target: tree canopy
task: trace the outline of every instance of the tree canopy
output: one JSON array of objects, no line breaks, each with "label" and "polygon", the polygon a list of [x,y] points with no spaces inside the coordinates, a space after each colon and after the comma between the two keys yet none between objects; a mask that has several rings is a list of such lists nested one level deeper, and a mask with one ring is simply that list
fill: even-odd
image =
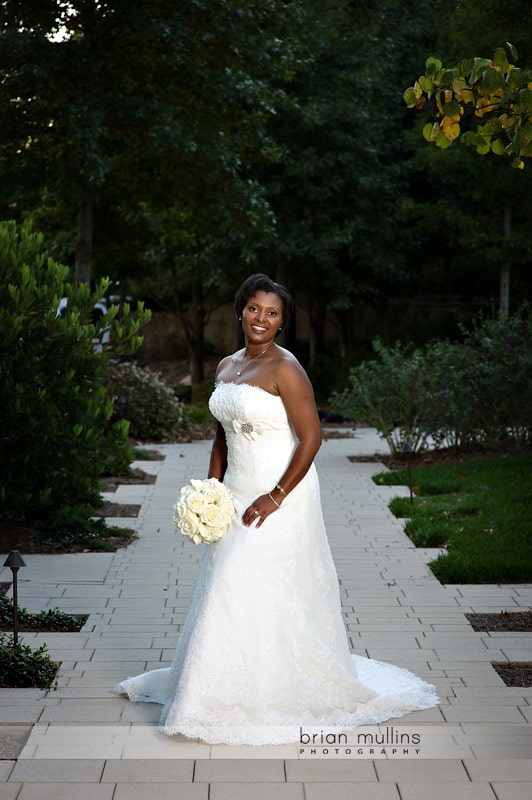
[{"label": "tree canopy", "polygon": [[[2,0],[1,34],[4,57],[0,72],[0,218],[21,221],[29,217],[45,236],[49,252],[81,283],[109,275],[116,292],[144,297],[179,316],[185,329],[194,381],[202,379],[203,329],[213,307],[230,299],[236,284],[253,269],[265,270],[287,284],[309,316],[312,358],[317,359],[329,349],[346,354],[357,345],[354,303],[373,304],[385,337],[391,297],[443,295],[483,306],[497,297],[500,273],[511,264],[514,297],[530,292],[530,169],[502,171],[499,151],[525,163],[530,147],[528,113],[532,26],[527,0],[448,3],[444,0],[364,2],[357,0],[181,0],[71,0]],[[416,74],[421,76],[406,99],[425,108],[415,115],[402,101],[403,90]],[[336,322],[339,342],[326,342],[325,319]],[[441,149],[462,136],[475,147]],[[513,43],[521,58],[496,49],[505,41]],[[474,152],[490,150],[482,160]]]}]

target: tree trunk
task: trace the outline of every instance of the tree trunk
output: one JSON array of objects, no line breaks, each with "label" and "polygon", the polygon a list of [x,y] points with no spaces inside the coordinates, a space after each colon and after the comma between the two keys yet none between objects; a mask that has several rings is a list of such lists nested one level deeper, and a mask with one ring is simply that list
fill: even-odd
[{"label": "tree trunk", "polygon": [[353,349],[352,315],[352,309],[335,309],[334,313],[338,326],[338,338],[340,359],[344,360],[349,352]]},{"label": "tree trunk", "polygon": [[75,284],[85,283],[90,285],[91,277],[92,244],[93,230],[93,213],[91,192],[88,186],[84,184],[80,188],[78,194],[78,215],[77,238],[75,257]]},{"label": "tree trunk", "polygon": [[177,315],[181,321],[185,334],[189,358],[189,366],[192,384],[198,384],[204,380],[204,330],[206,319],[206,315],[200,281],[193,281],[191,286],[192,300],[190,309],[185,312],[177,286],[177,274],[174,267],[173,271],[174,283],[174,303]]},{"label": "tree trunk", "polygon": [[279,343],[292,352],[297,352],[297,305],[296,307],[297,297],[294,288],[289,286],[286,261],[280,259],[277,263],[275,274],[275,281],[284,286],[290,293],[294,302],[293,313],[288,325],[283,325],[283,329]]},{"label": "tree trunk", "polygon": [[506,206],[504,210],[504,230],[506,246],[506,255],[500,271],[500,288],[499,315],[500,319],[507,317],[509,313],[510,285],[511,260],[510,249],[510,239],[512,227],[512,210],[511,206]]},{"label": "tree trunk", "polygon": [[310,365],[315,366],[318,356],[324,353],[325,334],[326,312],[327,306],[324,293],[317,292],[315,296],[308,302],[308,316],[311,330],[310,341]]}]

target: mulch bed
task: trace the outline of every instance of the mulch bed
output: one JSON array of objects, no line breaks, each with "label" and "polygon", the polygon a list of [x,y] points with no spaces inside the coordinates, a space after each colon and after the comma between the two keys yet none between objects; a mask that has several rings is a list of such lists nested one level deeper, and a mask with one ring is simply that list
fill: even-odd
[{"label": "mulch bed", "polygon": [[172,444],[185,444],[207,440],[211,441],[215,438],[217,426],[216,422],[213,421],[200,424],[193,425],[186,429],[178,432],[172,442]]},{"label": "mulch bed", "polygon": [[438,464],[465,463],[469,461],[503,456],[500,451],[494,452],[478,451],[480,452],[457,453],[450,449],[441,448],[429,451],[415,452],[408,454],[379,454],[359,456],[350,456],[349,460],[353,462],[366,463],[382,463],[392,471],[418,467],[423,467]]},{"label": "mulch bed", "polygon": [[[464,614],[476,632],[532,632],[532,611],[508,612],[502,611],[498,613],[470,613]],[[507,687],[532,687],[532,662],[492,662],[492,665]]]},{"label": "mulch bed", "polygon": [[130,445],[138,451],[135,453],[134,460],[139,461],[165,461],[166,456],[159,451],[151,449],[145,449],[142,442],[130,441]]},{"label": "mulch bed", "polygon": [[[42,554],[66,552],[55,544],[44,544],[35,538],[37,530],[33,523],[19,520],[0,518],[0,552],[9,552],[13,550],[18,550],[23,554]],[[122,504],[110,502],[103,502],[101,506],[94,511],[93,517],[120,518],[137,518],[142,505],[137,504]],[[156,476],[138,469],[133,471],[133,476],[107,476],[101,480],[104,485],[104,491],[115,491],[120,484],[150,484],[155,482]],[[113,537],[111,526],[105,540],[110,547],[115,549],[123,547],[134,539],[134,531],[130,540],[119,536]],[[150,460],[159,460],[163,458],[158,452],[150,451]],[[68,552],[80,552],[74,548],[69,548]]]},{"label": "mulch bed", "polygon": [[147,485],[155,483],[157,476],[138,469],[132,470],[132,475],[123,477],[119,476],[105,476],[100,479],[103,491],[108,492],[115,492],[120,485]]},{"label": "mulch bed", "polygon": [[141,504],[122,504],[111,502],[104,502],[99,508],[95,510],[93,516],[96,517],[114,518],[118,517],[133,518],[137,518],[141,508]]},{"label": "mulch bed", "polygon": [[499,613],[467,613],[465,615],[475,631],[480,632],[532,632],[532,611],[509,612],[503,611]]},{"label": "mulch bed", "polygon": [[[58,545],[53,543],[45,544],[35,537],[39,532],[35,525],[25,522],[0,519],[0,552],[8,553],[13,550],[18,550],[23,556],[27,554],[45,554],[91,552],[84,546],[69,545],[66,549]],[[112,535],[113,527],[108,527],[108,533],[105,537],[105,541],[109,546],[111,550],[122,548],[135,539],[135,533],[132,529],[130,537]]]},{"label": "mulch bed", "polygon": [[[32,619],[18,625],[18,632],[79,632],[86,622],[89,616],[88,614],[68,614],[62,622],[55,619],[50,620],[44,615],[40,618],[36,614]],[[12,632],[14,626],[2,624],[0,627],[0,631],[5,632]]]},{"label": "mulch bed", "polygon": [[532,687],[532,662],[519,662],[497,663],[492,662],[492,665],[507,687]]}]

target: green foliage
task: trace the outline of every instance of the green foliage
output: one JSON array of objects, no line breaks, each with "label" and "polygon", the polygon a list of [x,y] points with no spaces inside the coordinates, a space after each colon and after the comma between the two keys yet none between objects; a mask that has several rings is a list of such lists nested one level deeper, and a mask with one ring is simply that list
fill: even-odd
[{"label": "green foliage", "polygon": [[478,320],[471,330],[463,332],[464,341],[459,343],[445,341],[432,343],[414,351],[401,344],[386,349],[379,341],[374,344],[377,358],[353,368],[350,375],[351,388],[332,396],[334,408],[348,418],[376,427],[393,453],[400,452],[406,443],[414,450],[422,449],[430,438],[436,446],[449,446],[461,451],[474,449],[527,448],[532,442],[532,414],[529,400],[532,395],[532,312],[524,308],[522,313],[511,318]]},{"label": "green foliage", "polygon": [[59,668],[59,664],[51,660],[47,652],[46,644],[34,650],[28,645],[20,643],[14,644],[13,638],[4,634],[0,634],[0,687],[29,688],[33,687],[45,689],[50,689],[54,682]]},{"label": "green foliage", "polygon": [[191,399],[192,404],[201,404],[206,406],[214,388],[213,380],[205,380],[198,384],[192,386]]},{"label": "green foliage", "polygon": [[[532,455],[518,455],[417,468],[412,468],[412,478],[417,494],[412,505],[408,498],[394,498],[390,507],[397,516],[408,518],[404,529],[418,547],[446,547],[447,551],[430,564],[432,570],[443,583],[531,582],[532,576],[532,543],[529,533],[529,509],[532,502],[532,486],[529,479],[532,462]],[[375,475],[375,482],[390,485],[407,483],[407,473],[403,471]],[[446,494],[435,494],[434,487],[447,490]]]},{"label": "green foliage", "polygon": [[[512,254],[512,294],[525,297],[530,288],[530,170],[506,170],[517,183],[508,187],[501,176],[504,158],[477,159],[470,147],[443,152],[427,144],[419,133],[405,142],[405,134],[417,118],[400,101],[401,88],[425,68],[419,54],[440,53],[442,62],[454,64],[477,52],[490,53],[505,39],[517,45],[523,64],[530,64],[531,18],[528,0],[463,2],[458,5],[438,0],[405,2],[364,3],[347,0],[226,0],[157,0],[118,0],[108,3],[69,2],[4,3],[2,87],[0,94],[0,215],[37,220],[58,262],[74,263],[78,220],[94,217],[93,275],[111,274],[123,292],[146,296],[180,318],[187,338],[194,384],[202,379],[203,326],[214,308],[230,299],[240,280],[259,265],[292,289],[311,326],[313,363],[326,351],[324,322],[336,324],[342,358],[368,334],[365,322],[352,313],[353,302],[361,298],[376,310],[378,329],[386,340],[391,318],[387,298],[401,296],[460,295],[460,300],[492,298],[497,292],[499,261]],[[475,172],[433,166],[438,156],[453,157],[455,152],[473,156]],[[500,217],[503,204],[513,205],[512,235],[505,241]],[[65,30],[62,38],[49,35],[59,27]]]},{"label": "green foliage", "polygon": [[132,361],[110,361],[105,379],[106,384],[114,399],[113,420],[127,419],[130,435],[136,439],[152,441],[173,441],[184,422],[183,405],[164,381],[159,374]]},{"label": "green foliage", "polygon": [[[137,447],[133,447],[134,460],[140,460],[149,461],[153,460],[153,454],[151,450],[147,450]],[[121,474],[123,473],[118,473]]]},{"label": "green foliage", "polygon": [[[499,156],[504,155],[512,157],[512,167],[524,169],[524,158],[532,156],[532,69],[514,67],[518,52],[511,44],[507,44],[508,56],[505,48],[499,47],[491,59],[475,57],[461,60],[455,65],[444,68],[440,58],[429,57],[425,63],[426,71],[403,95],[408,108],[422,108],[426,99],[431,102],[438,121],[426,124],[423,130],[423,137],[444,150],[460,137],[464,144],[475,147],[477,153],[485,155],[491,152]],[[483,121],[477,124],[475,129],[462,132],[463,119],[467,110]]]},{"label": "green foliage", "polygon": [[184,405],[183,410],[183,427],[187,429],[196,425],[201,425],[210,422],[213,418],[206,404],[197,402],[199,403]]},{"label": "green foliage", "polygon": [[[79,631],[83,623],[79,617],[68,614],[62,611],[58,608],[43,610],[38,613],[31,613],[27,609],[18,607],[17,612],[18,630],[22,631],[26,630],[43,631]],[[12,601],[4,596],[0,596],[0,630],[13,630],[13,616],[14,610]]]},{"label": "green foliage", "polygon": [[[270,217],[259,185],[250,175],[250,165],[259,158],[276,159],[276,145],[266,131],[266,122],[284,98],[283,84],[290,79],[301,58],[298,31],[304,34],[305,2],[285,3],[280,0],[226,0],[145,1],[117,0],[111,4],[73,0],[67,5],[53,3],[58,19],[33,2],[7,9],[3,32],[3,90],[0,94],[0,120],[3,133],[0,154],[9,174],[6,205],[25,200],[33,185],[64,211],[62,231],[75,228],[77,215],[89,249],[92,214],[76,215],[82,205],[89,209],[95,203],[100,265],[106,260],[100,249],[102,238],[125,271],[137,263],[139,237],[146,253],[159,248],[160,240],[153,230],[139,230],[142,203],[150,205],[155,230],[158,215],[168,212],[162,235],[189,244],[197,251],[213,243],[208,231],[223,229],[226,238],[241,239]],[[38,202],[40,212],[52,222],[50,210]],[[52,37],[50,33],[62,27],[63,37]],[[133,239],[130,252],[124,247],[127,238]],[[212,269],[218,261],[211,256]]]},{"label": "green foliage", "polygon": [[371,361],[365,361],[351,370],[350,375],[351,389],[346,389],[342,392],[334,394],[331,401],[335,410],[347,418],[375,427],[387,442],[392,452],[400,452],[406,443],[415,450],[422,447],[426,440],[426,434],[422,427],[423,396],[425,375],[425,361],[421,351],[412,349],[399,343],[394,348],[387,348],[377,339],[373,346],[378,359]]},{"label": "green foliage", "polygon": [[[135,350],[141,340],[137,332],[148,317],[142,308],[133,315],[127,306],[120,312],[116,306],[96,325],[91,322],[91,313],[95,302],[100,299],[108,284],[103,280],[93,293],[83,284],[76,288],[67,283],[68,269],[45,256],[42,236],[33,232],[27,223],[18,229],[13,222],[0,223],[0,406],[4,415],[0,441],[0,462],[3,470],[0,503],[1,514],[34,519],[61,507],[96,503],[98,477],[109,462],[123,463],[132,456],[127,443],[127,427],[124,423],[108,424],[113,410],[112,398],[102,383],[109,356],[109,346],[94,348],[92,341],[106,329],[110,331],[114,353],[127,353]],[[61,297],[67,297],[66,313],[57,314]]]},{"label": "green foliage", "polygon": [[315,358],[314,363],[304,364],[305,368],[313,386],[315,396],[318,404],[327,403],[332,391],[339,390],[344,386],[349,374],[349,367],[337,356],[322,354]]},{"label": "green foliage", "polygon": [[90,518],[90,509],[64,507],[51,513],[40,523],[40,528],[35,537],[37,543],[49,546],[53,546],[56,551],[70,552],[82,550],[114,552],[121,543],[127,544],[137,536],[129,529],[121,528],[109,528],[103,518]]}]

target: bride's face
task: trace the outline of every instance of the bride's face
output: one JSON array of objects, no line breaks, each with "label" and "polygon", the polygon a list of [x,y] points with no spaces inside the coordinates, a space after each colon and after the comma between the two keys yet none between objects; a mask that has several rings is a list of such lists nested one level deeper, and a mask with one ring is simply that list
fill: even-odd
[{"label": "bride's face", "polygon": [[277,332],[282,325],[282,300],[277,294],[258,291],[247,302],[242,313],[242,327],[245,337],[252,343],[267,343],[274,339]]}]

